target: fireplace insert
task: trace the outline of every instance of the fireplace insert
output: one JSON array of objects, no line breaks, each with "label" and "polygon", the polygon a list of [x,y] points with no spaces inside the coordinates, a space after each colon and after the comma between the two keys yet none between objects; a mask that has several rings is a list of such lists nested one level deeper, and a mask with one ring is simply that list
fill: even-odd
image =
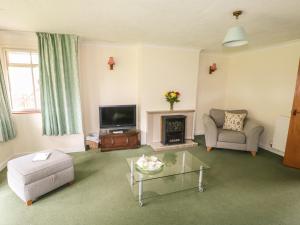
[{"label": "fireplace insert", "polygon": [[177,144],[181,144],[185,143],[185,126],[186,116],[182,115],[173,115],[171,116],[162,116],[161,119],[161,143],[167,145]]}]

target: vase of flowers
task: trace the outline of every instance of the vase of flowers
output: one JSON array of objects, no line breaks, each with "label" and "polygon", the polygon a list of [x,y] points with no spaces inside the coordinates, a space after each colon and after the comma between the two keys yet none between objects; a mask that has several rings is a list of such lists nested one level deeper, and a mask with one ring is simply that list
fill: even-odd
[{"label": "vase of flowers", "polygon": [[175,102],[180,102],[179,97],[180,97],[180,93],[177,91],[169,91],[165,93],[165,95],[166,101],[170,103],[170,109],[172,112],[174,105]]}]

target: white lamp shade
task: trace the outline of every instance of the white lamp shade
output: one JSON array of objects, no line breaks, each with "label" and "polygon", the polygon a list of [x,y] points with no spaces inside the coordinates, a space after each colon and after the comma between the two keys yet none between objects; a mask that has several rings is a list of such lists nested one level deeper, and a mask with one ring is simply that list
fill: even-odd
[{"label": "white lamp shade", "polygon": [[223,45],[226,47],[236,47],[248,44],[247,36],[245,31],[243,27],[239,26],[234,26],[229,29],[223,41]]}]

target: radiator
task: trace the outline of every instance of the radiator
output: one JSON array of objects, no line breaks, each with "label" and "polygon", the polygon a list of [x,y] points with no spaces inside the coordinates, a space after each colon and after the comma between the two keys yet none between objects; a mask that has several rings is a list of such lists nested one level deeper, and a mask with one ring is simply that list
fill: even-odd
[{"label": "radiator", "polygon": [[275,130],[273,138],[273,142],[272,147],[273,148],[280,151],[281,152],[285,152],[286,144],[288,133],[290,118],[289,116],[279,116],[276,121]]}]

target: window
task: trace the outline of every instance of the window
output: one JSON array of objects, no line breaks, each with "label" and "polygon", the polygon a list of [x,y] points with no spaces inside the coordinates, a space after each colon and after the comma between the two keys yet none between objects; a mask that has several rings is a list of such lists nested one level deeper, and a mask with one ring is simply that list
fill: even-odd
[{"label": "window", "polygon": [[13,112],[35,112],[40,111],[40,93],[39,84],[38,53],[33,51],[23,50],[6,50],[6,56],[8,76],[10,94],[11,106]]}]

